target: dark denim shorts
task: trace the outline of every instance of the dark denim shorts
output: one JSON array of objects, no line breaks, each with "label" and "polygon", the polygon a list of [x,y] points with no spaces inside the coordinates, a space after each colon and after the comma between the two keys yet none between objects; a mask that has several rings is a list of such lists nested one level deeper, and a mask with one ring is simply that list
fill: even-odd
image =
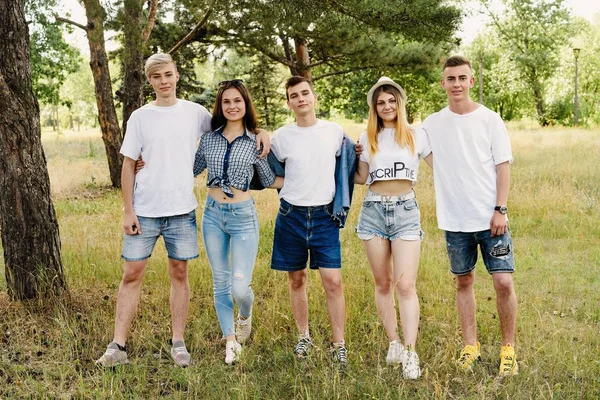
[{"label": "dark denim shorts", "polygon": [[275,270],[288,271],[296,271],[305,269],[310,256],[310,269],[327,268],[341,268],[341,251],[339,235],[339,227],[332,217],[332,204],[317,206],[305,207],[293,205],[281,198],[275,226],[271,268]]},{"label": "dark denim shorts", "polygon": [[455,232],[445,231],[446,242],[451,272],[455,275],[464,275],[469,273],[474,270],[477,261],[478,251],[478,247],[481,249],[482,257],[487,270],[491,274],[501,272],[514,272],[513,246],[509,229],[504,235],[492,237],[490,229],[477,232]]}]

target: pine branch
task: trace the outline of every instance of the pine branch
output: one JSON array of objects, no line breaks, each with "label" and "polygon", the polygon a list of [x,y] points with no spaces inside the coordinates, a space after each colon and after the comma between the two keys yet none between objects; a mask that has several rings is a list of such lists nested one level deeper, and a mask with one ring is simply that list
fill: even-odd
[{"label": "pine branch", "polygon": [[158,6],[158,0],[149,0],[149,11],[146,25],[142,33],[142,42],[145,43],[147,42],[149,38],[156,21],[157,12]]},{"label": "pine branch", "polygon": [[180,48],[187,44],[191,42],[198,33],[207,22],[212,12],[212,5],[207,12],[202,20],[196,24],[192,30],[174,46],[167,52],[171,55],[175,54]]},{"label": "pine branch", "polygon": [[73,21],[66,18],[60,17],[59,15],[55,14],[54,15],[56,21],[62,22],[67,24],[75,26],[85,31],[86,32],[88,31],[88,27],[79,23]]}]

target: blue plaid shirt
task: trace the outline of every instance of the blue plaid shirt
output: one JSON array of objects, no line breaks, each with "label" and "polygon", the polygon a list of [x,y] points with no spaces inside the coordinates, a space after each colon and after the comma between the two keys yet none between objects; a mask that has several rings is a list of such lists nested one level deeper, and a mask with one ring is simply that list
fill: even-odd
[{"label": "blue plaid shirt", "polygon": [[228,197],[233,197],[231,187],[244,191],[249,190],[249,185],[253,177],[255,166],[261,184],[266,187],[271,186],[275,180],[275,176],[266,159],[259,159],[260,151],[256,149],[256,135],[246,131],[230,143],[223,135],[224,126],[212,132],[202,135],[198,149],[196,153],[193,172],[195,177],[205,169],[208,169],[207,187],[211,188],[220,187]]}]

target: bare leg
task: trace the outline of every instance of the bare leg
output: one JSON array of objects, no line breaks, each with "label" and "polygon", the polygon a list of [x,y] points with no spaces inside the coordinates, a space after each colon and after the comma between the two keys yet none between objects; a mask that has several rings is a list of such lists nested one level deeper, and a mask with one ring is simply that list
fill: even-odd
[{"label": "bare leg", "polygon": [[497,308],[499,317],[502,336],[502,346],[509,344],[514,347],[515,341],[516,320],[517,312],[517,301],[514,289],[513,278],[511,273],[494,273],[492,275],[496,296]]},{"label": "bare leg", "polygon": [[294,318],[297,326],[298,332],[303,333],[308,332],[308,309],[307,282],[308,272],[305,268],[304,270],[289,272],[288,276],[291,305]]},{"label": "bare leg", "polygon": [[476,317],[475,313],[476,309],[476,303],[474,291],[474,285],[475,273],[473,271],[465,275],[456,276],[457,290],[457,308],[458,312],[463,336],[463,340],[466,345],[476,345],[477,340],[476,325]]},{"label": "bare leg", "polygon": [[184,340],[184,332],[188,316],[190,293],[187,269],[188,261],[168,259],[168,269],[171,282],[170,303],[173,335],[172,340],[174,344],[177,341]]},{"label": "bare leg", "polygon": [[345,302],[342,283],[341,269],[337,269],[319,268],[319,270],[326,294],[328,312],[332,329],[332,338],[334,343],[338,343],[344,341],[345,317]]},{"label": "bare leg", "polygon": [[398,339],[397,326],[397,320],[392,282],[393,276],[393,271],[391,263],[391,250],[390,241],[376,237],[363,243],[373,276],[375,288],[375,302],[378,313],[390,342]]},{"label": "bare leg", "polygon": [[407,241],[399,239],[392,242],[392,253],[394,264],[394,284],[398,297],[400,314],[404,343],[406,347],[410,346],[414,351],[419,327],[420,309],[416,288],[416,284],[420,254],[420,240]]},{"label": "bare leg", "polygon": [[124,271],[117,298],[115,324],[113,341],[121,346],[125,346],[127,337],[133,317],[137,309],[141,285],[148,259],[145,260],[132,262],[126,261]]}]

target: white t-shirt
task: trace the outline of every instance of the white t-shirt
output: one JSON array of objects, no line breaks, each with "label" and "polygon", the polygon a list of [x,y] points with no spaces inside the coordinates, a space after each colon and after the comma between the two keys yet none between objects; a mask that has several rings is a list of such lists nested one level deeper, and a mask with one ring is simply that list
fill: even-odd
[{"label": "white t-shirt", "polygon": [[197,142],[202,134],[211,130],[211,115],[202,105],[179,99],[175,105],[167,107],[160,107],[152,104],[148,104],[134,111],[127,122],[127,131],[120,152],[125,156],[135,160],[141,155],[146,163],[145,167],[136,175],[134,184],[133,205],[136,215],[147,217],[161,217],[185,214],[196,208],[198,204],[193,191],[194,185],[193,166]]},{"label": "white t-shirt", "polygon": [[329,204],[333,200],[335,193],[335,171],[336,155],[339,155],[344,135],[343,127],[335,123],[318,119],[315,125],[308,127],[299,127],[295,123],[287,125],[275,131],[271,141],[271,150],[279,161],[285,162],[285,175],[284,184],[279,196],[291,204],[299,206],[313,206]]},{"label": "white t-shirt", "polygon": [[427,133],[433,154],[434,183],[436,195],[436,208],[438,227],[443,230],[458,232],[475,232],[489,229],[496,202],[496,165],[513,160],[509,138],[504,124],[499,115],[481,104],[476,110],[464,115],[454,113],[447,107],[431,115],[423,122],[422,127]]},{"label": "white t-shirt", "polygon": [[376,181],[403,179],[412,181],[413,185],[417,180],[420,159],[428,156],[431,152],[431,150],[427,136],[423,129],[413,127],[412,132],[415,143],[415,153],[412,153],[409,148],[399,146],[395,139],[395,128],[385,128],[379,132],[377,138],[378,148],[377,152],[372,158],[369,151],[369,142],[366,131],[360,136],[359,143],[363,145],[363,151],[359,160],[369,164],[369,175],[365,184],[369,185]]}]

